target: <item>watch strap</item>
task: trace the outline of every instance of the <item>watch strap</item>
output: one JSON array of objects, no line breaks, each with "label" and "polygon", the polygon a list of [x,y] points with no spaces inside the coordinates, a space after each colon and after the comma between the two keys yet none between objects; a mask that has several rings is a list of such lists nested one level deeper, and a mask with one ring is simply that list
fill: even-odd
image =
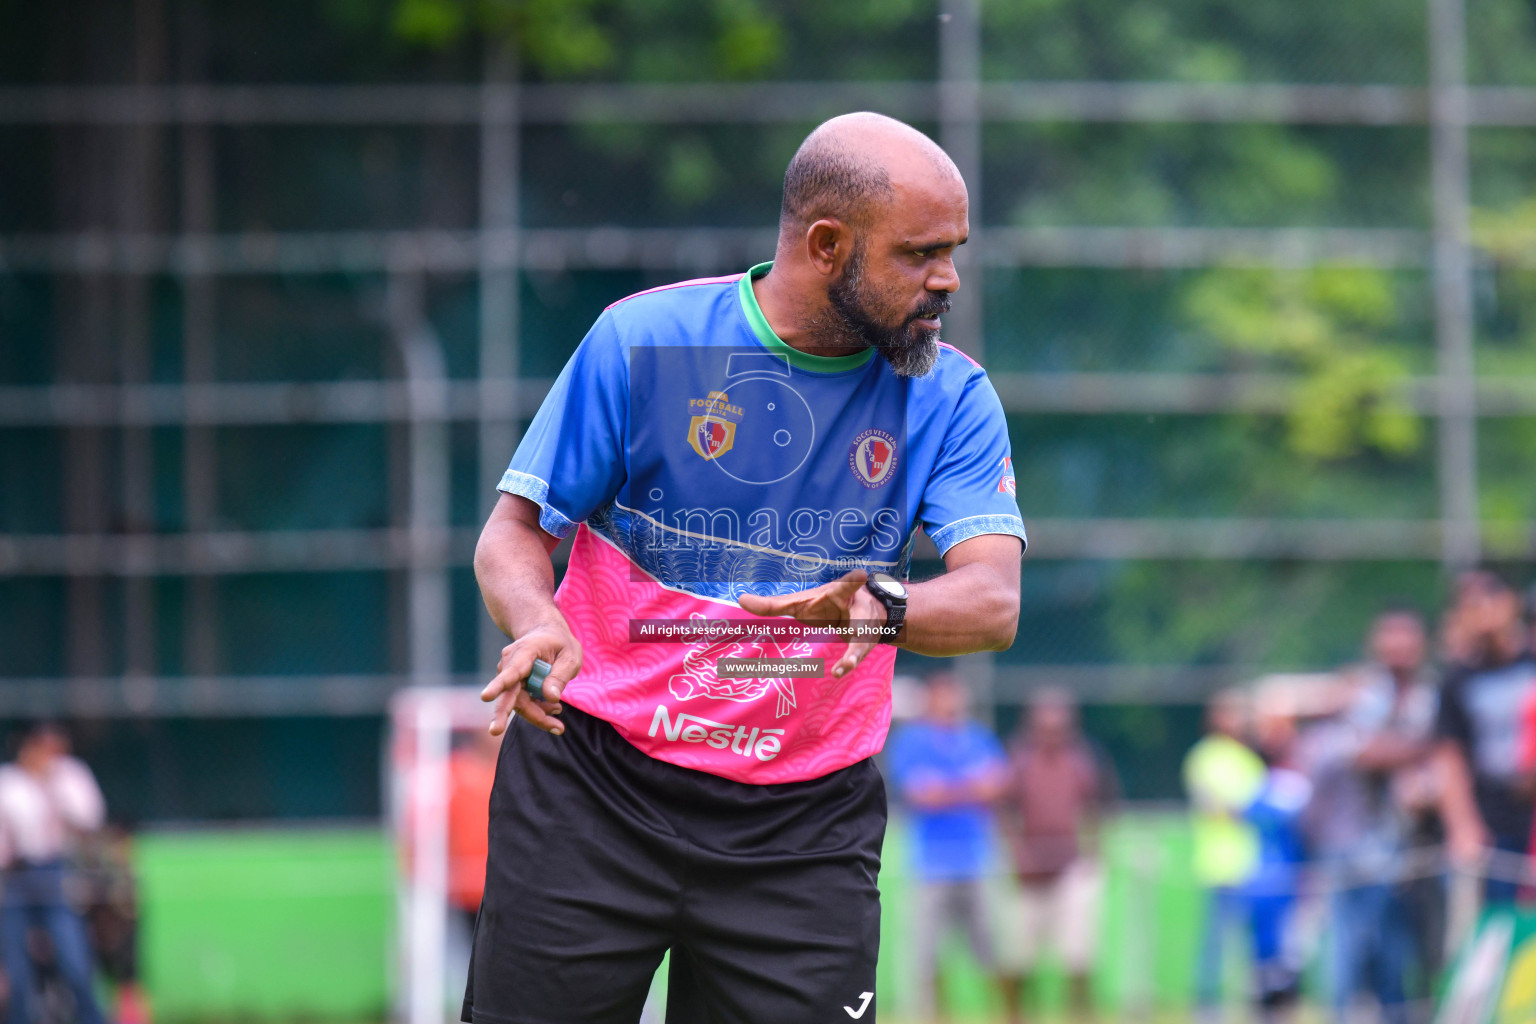
[{"label": "watch strap", "polygon": [[906,607],[906,599],[898,600],[892,597],[870,582],[865,587],[885,609],[887,613],[886,625],[896,627],[895,635],[886,636],[882,635],[880,643],[893,643],[903,638],[903,630]]}]

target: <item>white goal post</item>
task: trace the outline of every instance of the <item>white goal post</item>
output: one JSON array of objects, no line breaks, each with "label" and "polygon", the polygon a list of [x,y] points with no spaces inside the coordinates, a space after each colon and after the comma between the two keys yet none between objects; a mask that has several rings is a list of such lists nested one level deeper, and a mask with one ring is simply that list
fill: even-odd
[{"label": "white goal post", "polygon": [[458,1018],[448,999],[449,819],[449,759],[456,735],[487,730],[493,709],[481,701],[475,687],[418,687],[401,690],[391,699],[385,767],[388,820],[397,862],[396,932],[391,977],[396,978],[395,1003],[397,1018],[409,1024],[440,1024]]}]

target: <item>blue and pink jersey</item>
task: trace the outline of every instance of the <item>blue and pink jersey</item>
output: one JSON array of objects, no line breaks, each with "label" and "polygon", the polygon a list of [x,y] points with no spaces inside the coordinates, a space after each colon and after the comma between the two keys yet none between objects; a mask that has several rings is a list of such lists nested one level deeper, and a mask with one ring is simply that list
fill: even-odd
[{"label": "blue and pink jersey", "polygon": [[[829,582],[856,568],[906,577],[916,532],[924,529],[941,552],[978,534],[1007,534],[1024,540],[1003,409],[983,369],[946,345],[933,371],[921,378],[900,378],[873,349],[838,357],[807,356],[773,335],[750,286],[772,266],[765,263],[744,275],[688,282],[632,296],[605,310],[564,369],[536,415],[499,486],[541,506],[540,526],[557,538],[576,532],[568,570],[554,598],[583,646],[583,668],[562,699],[614,725],[635,747],[660,760],[746,782],[764,784],[814,779],[879,752],[888,730],[894,648],[883,644],[842,679],[720,673],[721,659],[836,663],[848,640],[826,636],[732,636],[730,624],[765,622],[737,605],[740,594],[784,595]],[[694,631],[694,643],[668,640],[669,624]],[[708,627],[722,623],[722,639],[709,639]]]}]

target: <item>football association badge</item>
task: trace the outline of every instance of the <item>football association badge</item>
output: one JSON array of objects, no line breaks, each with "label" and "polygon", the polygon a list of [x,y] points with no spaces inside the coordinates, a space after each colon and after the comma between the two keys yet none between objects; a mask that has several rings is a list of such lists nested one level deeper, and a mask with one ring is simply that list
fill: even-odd
[{"label": "football association badge", "polygon": [[1003,457],[1001,461],[1001,476],[997,488],[997,493],[1005,493],[1016,496],[1016,481],[1013,469],[1011,465],[1011,457]]},{"label": "football association badge", "polygon": [[712,460],[730,451],[734,444],[736,428],[742,417],[743,409],[730,404],[727,393],[723,391],[711,391],[704,399],[691,399],[689,403],[690,417],[688,442],[695,452],[706,460]]},{"label": "football association badge", "polygon": [[849,465],[864,487],[879,488],[890,480],[898,460],[896,441],[892,435],[880,429],[868,429],[857,435],[849,449]]}]

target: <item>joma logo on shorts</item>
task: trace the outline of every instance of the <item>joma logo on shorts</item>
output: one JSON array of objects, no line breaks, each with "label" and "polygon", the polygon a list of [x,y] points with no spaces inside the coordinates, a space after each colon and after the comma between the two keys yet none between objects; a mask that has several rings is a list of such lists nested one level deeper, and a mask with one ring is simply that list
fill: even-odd
[{"label": "joma logo on shorts", "polygon": [[773,759],[779,753],[784,730],[730,725],[682,712],[672,718],[665,705],[658,705],[649,732],[649,737],[656,738],[659,731],[667,741],[704,744],[718,750],[728,750],[739,755],[765,762]]}]

